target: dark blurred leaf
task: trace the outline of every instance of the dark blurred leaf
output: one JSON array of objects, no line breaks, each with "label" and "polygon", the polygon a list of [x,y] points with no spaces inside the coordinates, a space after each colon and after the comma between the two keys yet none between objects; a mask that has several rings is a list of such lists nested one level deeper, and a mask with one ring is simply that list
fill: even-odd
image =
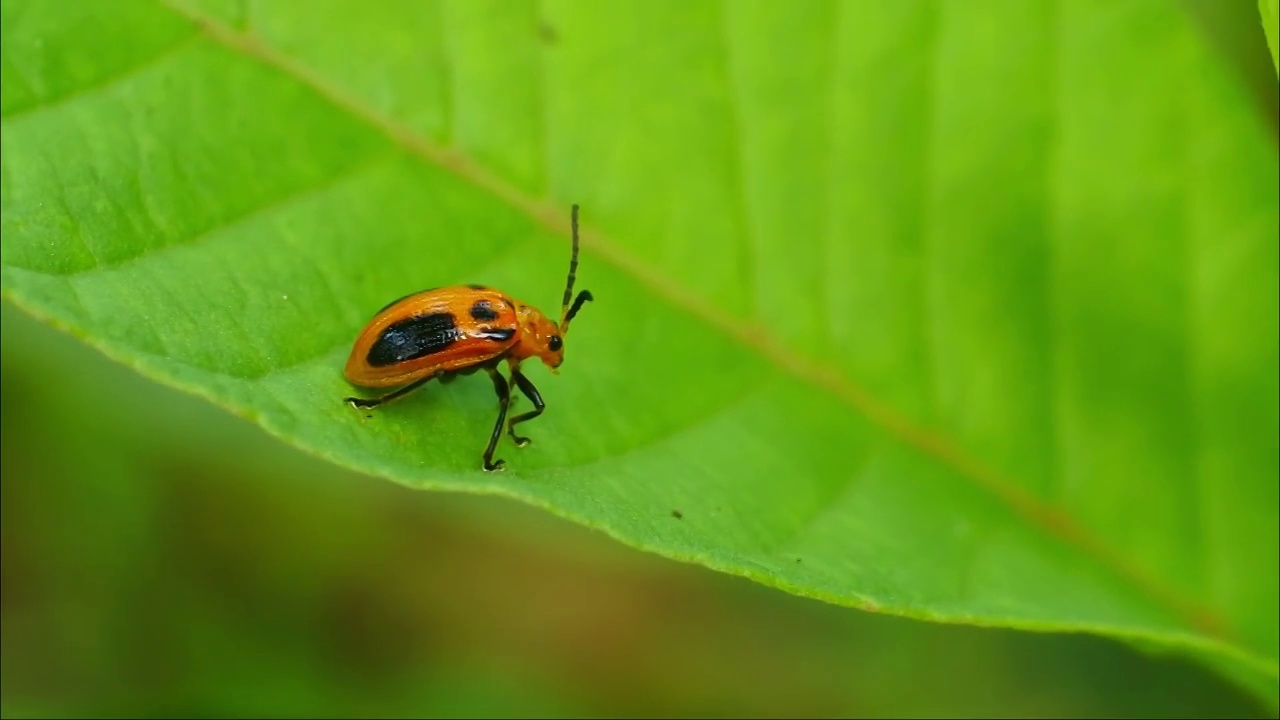
[{"label": "dark blurred leaf", "polygon": [[[248,6],[130,2],[61,6],[9,0],[3,4],[3,294],[142,372],[236,410],[282,438],[341,464],[416,487],[505,494],[602,530],[635,546],[839,604],[933,620],[1100,633],[1194,654],[1274,703],[1277,695],[1277,156],[1245,93],[1172,3],[992,0],[978,13],[964,3],[596,4],[399,3]],[[494,410],[486,380],[430,388],[367,419],[343,405],[341,367],[355,334],[376,308],[410,291],[451,282],[486,282],[554,312],[566,261],[568,203],[581,202],[588,231],[579,282],[597,295],[574,328],[562,377],[531,370],[549,405],[525,451],[502,446],[508,472],[485,476],[477,462]]]}]

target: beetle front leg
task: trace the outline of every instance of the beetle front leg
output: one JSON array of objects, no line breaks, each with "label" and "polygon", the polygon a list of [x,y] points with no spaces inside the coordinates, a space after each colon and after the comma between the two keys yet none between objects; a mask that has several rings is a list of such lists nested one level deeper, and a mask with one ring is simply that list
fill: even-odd
[{"label": "beetle front leg", "polygon": [[543,413],[545,406],[544,402],[535,386],[522,374],[518,368],[512,368],[512,378],[516,385],[534,405],[534,410],[525,413],[512,418],[508,425],[508,432],[517,446],[523,448],[531,442],[530,438],[519,436],[515,433],[515,426],[519,423],[534,419]]},{"label": "beetle front leg", "polygon": [[501,437],[504,422],[510,400],[509,386],[506,380],[496,368],[491,367],[487,369],[493,381],[495,390],[499,400],[499,413],[486,449],[483,455],[484,470],[490,472],[502,469],[506,461],[499,459],[494,463],[492,456]]}]

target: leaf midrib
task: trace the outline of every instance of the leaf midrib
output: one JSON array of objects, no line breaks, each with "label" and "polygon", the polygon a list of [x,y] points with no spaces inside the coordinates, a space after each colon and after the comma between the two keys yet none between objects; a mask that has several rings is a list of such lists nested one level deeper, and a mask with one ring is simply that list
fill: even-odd
[{"label": "leaf midrib", "polygon": [[[581,240],[598,255],[657,294],[729,336],[789,374],[831,391],[894,437],[948,467],[990,493],[1031,526],[1083,552],[1143,593],[1150,601],[1176,614],[1191,630],[1251,656],[1255,666],[1273,676],[1280,672],[1275,663],[1236,639],[1215,611],[1186,598],[1131,564],[1067,516],[972,457],[942,435],[917,424],[832,368],[797,355],[763,331],[716,307],[629,254],[603,234],[584,225]],[[563,235],[569,229],[560,207],[530,197],[454,149],[439,146],[370,107],[295,60],[279,52],[251,34],[231,28],[215,18],[171,0],[164,0],[163,5],[192,23],[213,40],[305,85],[338,109],[370,125],[408,153],[437,166],[495,196],[551,232]]]}]

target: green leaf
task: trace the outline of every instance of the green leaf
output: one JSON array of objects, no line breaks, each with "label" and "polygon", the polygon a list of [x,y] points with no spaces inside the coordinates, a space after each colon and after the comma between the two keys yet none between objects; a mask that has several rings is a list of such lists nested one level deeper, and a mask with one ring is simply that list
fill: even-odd
[{"label": "green leaf", "polygon": [[1280,48],[1280,30],[1277,29],[1280,22],[1280,0],[1259,0],[1259,10],[1261,14],[1263,27],[1273,60],[1273,64],[1280,74],[1280,56],[1278,52]]},{"label": "green leaf", "polygon": [[[977,14],[966,3],[488,3],[156,4],[142,0],[64,5],[3,1],[2,291],[10,300],[153,377],[203,396],[336,463],[419,488],[508,495],[601,530],[630,545],[841,605],[938,621],[1105,634],[1157,650],[1187,653],[1277,703],[1279,337],[1277,146],[1226,62],[1212,56],[1174,2],[990,0]],[[532,447],[499,446],[507,472],[483,474],[478,458],[495,416],[492,388],[482,375],[428,388],[366,416],[346,406],[342,367],[356,334],[377,308],[415,289],[481,281],[556,313],[568,254],[568,205],[582,204],[585,236],[578,284],[597,296],[575,323],[560,376],[529,367],[549,409],[527,427]]]}]

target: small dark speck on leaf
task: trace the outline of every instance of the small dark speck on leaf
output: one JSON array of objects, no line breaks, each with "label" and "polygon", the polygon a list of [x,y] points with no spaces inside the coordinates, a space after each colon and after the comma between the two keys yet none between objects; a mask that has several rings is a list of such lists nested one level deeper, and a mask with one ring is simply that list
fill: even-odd
[{"label": "small dark speck on leaf", "polygon": [[558,34],[555,29],[555,28],[545,21],[540,21],[538,25],[538,30],[540,38],[545,42],[552,45],[558,41]]},{"label": "small dark speck on leaf", "polygon": [[366,414],[365,417],[367,419],[372,419],[372,414]]},{"label": "small dark speck on leaf", "polygon": [[800,558],[796,558],[795,562],[797,563],[801,563],[802,561],[802,559]]},{"label": "small dark speck on leaf", "polygon": [[676,519],[683,519],[683,514],[680,510],[676,509],[671,511],[671,515]]}]

